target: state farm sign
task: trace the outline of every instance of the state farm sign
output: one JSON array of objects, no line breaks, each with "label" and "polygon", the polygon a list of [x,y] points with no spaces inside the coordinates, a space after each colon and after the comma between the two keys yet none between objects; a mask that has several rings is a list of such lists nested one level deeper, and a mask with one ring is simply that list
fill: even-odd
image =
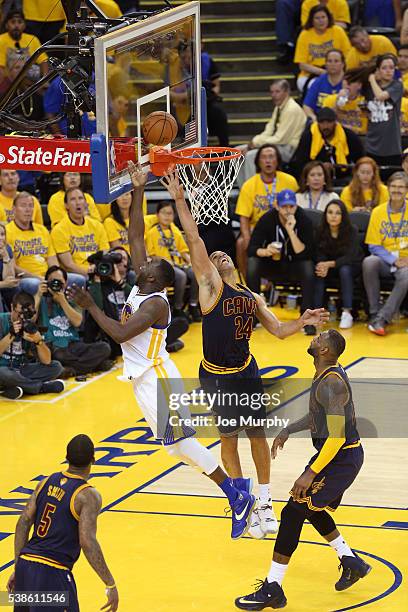
[{"label": "state farm sign", "polygon": [[74,172],[91,173],[90,140],[70,140],[61,138],[45,139],[21,137],[0,137],[0,168],[8,169],[23,170]]}]

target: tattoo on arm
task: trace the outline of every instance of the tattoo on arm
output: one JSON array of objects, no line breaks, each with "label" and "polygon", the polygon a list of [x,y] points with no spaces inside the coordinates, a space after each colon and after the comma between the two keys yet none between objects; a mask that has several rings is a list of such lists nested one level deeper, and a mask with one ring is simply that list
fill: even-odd
[{"label": "tattoo on arm", "polygon": [[337,374],[331,373],[321,381],[321,382],[318,386],[316,393],[317,399],[324,408],[327,414],[343,416],[345,415],[344,408],[349,399],[349,392],[345,383]]},{"label": "tattoo on arm", "polygon": [[14,542],[15,560],[16,562],[22,550],[28,541],[31,528],[34,522],[36,509],[36,492],[41,483],[39,483],[29,499],[17,523]]}]

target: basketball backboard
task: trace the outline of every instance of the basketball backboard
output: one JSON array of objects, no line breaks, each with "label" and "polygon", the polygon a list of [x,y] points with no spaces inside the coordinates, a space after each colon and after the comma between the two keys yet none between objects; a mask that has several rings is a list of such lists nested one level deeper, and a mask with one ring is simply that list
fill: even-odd
[{"label": "basketball backboard", "polygon": [[[165,11],[95,39],[95,71],[97,134],[91,138],[92,169],[95,201],[100,202],[109,202],[132,188],[126,166],[127,151],[132,150],[132,157],[145,166],[149,165],[148,147],[142,141],[142,124],[145,117],[154,111],[161,110],[169,112],[176,118],[179,128],[176,139],[167,148],[177,150],[205,144],[206,128],[202,112],[200,20],[199,2],[193,2]],[[113,139],[125,137],[131,141],[129,146]]]}]

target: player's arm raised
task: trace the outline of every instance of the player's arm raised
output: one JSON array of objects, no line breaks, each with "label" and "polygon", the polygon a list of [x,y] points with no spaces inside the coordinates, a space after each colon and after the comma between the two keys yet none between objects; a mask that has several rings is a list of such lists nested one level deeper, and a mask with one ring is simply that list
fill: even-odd
[{"label": "player's arm raised", "polygon": [[109,317],[97,306],[89,292],[74,285],[67,290],[68,299],[73,301],[82,308],[88,310],[95,321],[115,342],[119,344],[127,341],[143,332],[154,324],[158,324],[162,326],[167,326],[168,308],[167,302],[162,298],[158,296],[154,296],[143,302],[138,311],[129,318],[126,322],[122,323]]},{"label": "player's arm raised", "polygon": [[[328,436],[319,453],[315,460],[303,473],[296,481],[292,489],[292,495],[294,499],[305,497],[308,489],[311,485],[316,475],[322,471],[334,458],[345,442],[345,406],[349,398],[349,393],[345,383],[336,373],[329,373],[319,384],[316,392],[316,396],[319,402],[325,409],[327,422]],[[318,437],[323,437],[325,433],[317,431],[314,435]]]},{"label": "player's arm raised", "polygon": [[190,254],[192,267],[198,283],[201,286],[211,286],[217,294],[222,284],[221,278],[216,268],[209,259],[205,245],[199,234],[198,229],[185,200],[183,186],[180,182],[176,169],[162,178],[161,182],[175,202],[179,219],[184,231]]},{"label": "player's arm raised", "polygon": [[254,294],[257,304],[257,309],[256,316],[265,329],[270,333],[280,339],[283,339],[301,330],[306,325],[310,325],[321,326],[329,320],[329,313],[323,308],[312,310],[308,309],[297,319],[292,321],[282,322],[270,311],[269,311],[263,298],[257,294]]},{"label": "player's arm raised", "polygon": [[[40,482],[30,497],[19,518],[16,527],[14,542],[15,562],[16,564],[22,550],[28,541],[31,528],[35,520],[37,491],[41,485]],[[7,583],[7,588],[9,592],[14,591],[15,576],[13,571]]]},{"label": "player's arm raised", "polygon": [[129,161],[128,164],[128,170],[134,187],[130,211],[128,235],[131,257],[133,267],[137,274],[140,267],[147,259],[144,240],[144,229],[145,231],[143,212],[143,202],[144,190],[148,175],[139,164]]},{"label": "player's arm raised", "polygon": [[105,584],[108,601],[101,609],[107,612],[113,612],[117,611],[119,598],[114,579],[107,565],[100,545],[96,537],[97,525],[97,518],[101,509],[102,501],[99,492],[93,488],[87,488],[79,493],[75,501],[75,508],[79,516],[79,539],[81,548],[84,554],[91,566]]}]

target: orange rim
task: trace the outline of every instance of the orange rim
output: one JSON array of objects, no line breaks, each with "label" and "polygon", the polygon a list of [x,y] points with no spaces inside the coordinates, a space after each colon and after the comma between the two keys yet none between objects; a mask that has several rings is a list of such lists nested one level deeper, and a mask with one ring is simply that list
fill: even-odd
[{"label": "orange rim", "polygon": [[[227,147],[195,147],[183,149],[179,151],[169,151],[160,147],[154,147],[149,151],[149,156],[151,167],[151,171],[155,174],[159,176],[167,173],[171,164],[195,165],[204,162],[214,163],[230,161],[243,155],[239,149]],[[203,156],[206,155],[206,157],[194,157],[195,154]],[[213,152],[215,157],[210,157]]]}]

